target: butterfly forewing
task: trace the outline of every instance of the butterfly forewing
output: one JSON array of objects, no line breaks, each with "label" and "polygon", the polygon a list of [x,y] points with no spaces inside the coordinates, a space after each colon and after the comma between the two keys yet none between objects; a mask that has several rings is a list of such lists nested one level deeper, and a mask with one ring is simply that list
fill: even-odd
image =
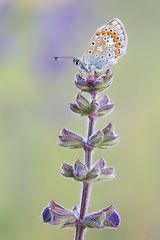
[{"label": "butterfly forewing", "polygon": [[127,45],[128,42],[127,35],[126,31],[123,24],[119,19],[115,18],[115,19],[110,20],[107,24],[102,26],[103,27],[98,28],[94,35],[92,37],[87,48],[82,57],[83,62],[89,66],[94,67],[95,70],[104,71],[110,66],[116,63],[118,59],[126,53]]}]

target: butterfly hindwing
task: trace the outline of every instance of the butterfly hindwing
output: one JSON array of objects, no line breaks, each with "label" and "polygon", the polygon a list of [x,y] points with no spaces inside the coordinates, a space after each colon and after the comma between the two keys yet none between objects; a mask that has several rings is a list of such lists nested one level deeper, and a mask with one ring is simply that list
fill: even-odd
[{"label": "butterfly hindwing", "polygon": [[104,71],[110,66],[116,63],[118,59],[126,53],[126,50],[128,41],[126,31],[123,24],[119,19],[115,18],[115,19],[110,20],[107,24],[97,29],[97,30],[92,37],[87,48],[84,53],[82,57],[82,61],[83,60],[85,64],[93,66],[96,70],[103,71]]}]

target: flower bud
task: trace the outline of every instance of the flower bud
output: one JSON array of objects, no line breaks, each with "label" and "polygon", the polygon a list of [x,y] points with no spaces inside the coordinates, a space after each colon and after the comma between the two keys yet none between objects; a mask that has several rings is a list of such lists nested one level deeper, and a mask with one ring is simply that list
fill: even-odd
[{"label": "flower bud", "polygon": [[75,103],[71,103],[70,105],[70,109],[75,113],[77,113],[83,115],[83,110]]},{"label": "flower bud", "polygon": [[100,175],[100,169],[96,166],[95,166],[89,170],[87,174],[86,179],[90,181],[91,180],[98,178]]},{"label": "flower bud", "polygon": [[118,135],[115,134],[113,130],[112,124],[111,123],[107,125],[107,127],[102,130],[103,134],[103,139],[97,147],[99,148],[103,148],[104,149],[117,143],[118,141]]},{"label": "flower bud", "polygon": [[74,177],[73,168],[71,165],[65,163],[62,165],[62,169],[61,174],[66,177]]},{"label": "flower bud", "polygon": [[94,85],[94,90],[98,92],[101,92],[110,87],[110,86],[112,82],[113,74],[111,70],[112,69],[107,69],[107,71],[103,74],[98,77],[94,83],[95,87]]},{"label": "flower bud", "polygon": [[96,133],[90,136],[88,141],[87,144],[92,147],[96,147],[101,143],[103,139],[103,135],[102,131],[97,131]]},{"label": "flower bud", "polygon": [[51,221],[52,217],[52,215],[51,215],[49,207],[47,207],[43,209],[42,214],[42,220],[46,223]]},{"label": "flower bud", "polygon": [[102,158],[98,160],[95,164],[101,171],[106,165],[105,160],[104,162],[104,158],[103,160]]},{"label": "flower bud", "polygon": [[99,159],[95,164],[95,167],[99,169],[99,175],[98,175],[96,180],[104,180],[102,179],[107,180],[112,180],[115,176],[115,169],[111,166],[107,166],[106,168],[106,164],[104,160],[103,159]]},{"label": "flower bud", "polygon": [[77,74],[74,81],[76,86],[76,87],[85,92],[89,92],[89,88],[87,82],[84,78],[80,77],[82,76],[78,74],[78,76]]},{"label": "flower bud", "polygon": [[76,180],[84,180],[86,178],[87,170],[86,166],[82,163],[81,163],[79,159],[75,162],[74,167],[74,175]]},{"label": "flower bud", "polygon": [[93,75],[86,76],[86,78],[84,78],[80,75],[76,75],[75,81],[75,85],[81,90],[85,92],[100,92],[104,90],[110,86],[112,82],[113,75],[111,69],[107,69],[107,70],[104,74],[100,75],[98,73]]},{"label": "flower bud", "polygon": [[103,180],[101,179],[111,180],[115,178],[115,171],[114,167],[110,166],[109,167],[103,168],[101,171],[100,179]]},{"label": "flower bud", "polygon": [[85,217],[83,222],[84,226],[92,228],[102,229],[103,228],[110,228],[108,227],[114,228],[118,228],[120,225],[120,219],[119,215],[115,210],[113,206],[112,205],[100,211],[95,213],[93,213]]},{"label": "flower bud", "polygon": [[62,128],[62,133],[59,137],[60,142],[59,143],[60,146],[72,148],[83,148],[84,144],[83,143],[83,138],[80,136],[76,134],[71,132],[64,128],[63,130]]},{"label": "flower bud", "polygon": [[79,105],[80,108],[85,109],[89,108],[90,106],[90,104],[88,100],[80,93],[78,93],[76,100],[78,105]]},{"label": "flower bud", "polygon": [[107,97],[106,95],[99,101],[98,116],[104,116],[104,115],[109,113],[113,110],[114,106],[114,104],[111,104],[109,101],[108,95]]},{"label": "flower bud", "polygon": [[52,225],[60,225],[61,227],[70,226],[75,226],[77,220],[74,211],[70,211],[59,205],[53,201],[51,201],[49,205],[45,208],[43,209],[42,214],[42,220],[46,223],[48,223]]},{"label": "flower bud", "polygon": [[99,103],[95,100],[93,100],[90,105],[91,110],[90,113],[96,113],[98,111],[99,107]]},{"label": "flower bud", "polygon": [[77,96],[76,101],[76,103],[71,103],[70,105],[70,109],[74,112],[80,114],[82,116],[90,116],[90,115],[95,113],[96,112],[97,112],[99,104],[94,99],[90,104],[89,102],[80,92]]}]

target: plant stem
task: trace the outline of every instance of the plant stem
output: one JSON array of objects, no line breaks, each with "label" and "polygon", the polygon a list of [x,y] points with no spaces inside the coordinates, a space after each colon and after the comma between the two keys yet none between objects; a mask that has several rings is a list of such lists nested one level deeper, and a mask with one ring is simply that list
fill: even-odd
[{"label": "plant stem", "polygon": [[[82,222],[82,221],[86,214],[88,206],[89,200],[89,196],[91,188],[91,183],[88,181],[84,181],[83,183],[83,187],[81,199],[80,214],[79,221],[76,228],[76,233],[75,240],[82,240],[83,238],[85,228],[83,227]],[[92,150],[90,147],[86,146],[85,149],[85,165],[86,165],[88,169],[90,169],[92,162]],[[94,116],[90,116],[89,118],[88,129],[87,142],[89,138],[92,134],[93,134],[95,122],[95,118]],[[91,100],[97,99],[96,98],[96,94],[91,94]]]}]

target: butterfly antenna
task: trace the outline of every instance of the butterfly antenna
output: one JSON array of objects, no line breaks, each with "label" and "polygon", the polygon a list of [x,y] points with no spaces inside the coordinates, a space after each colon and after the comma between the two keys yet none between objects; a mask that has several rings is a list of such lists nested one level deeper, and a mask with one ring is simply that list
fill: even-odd
[{"label": "butterfly antenna", "polygon": [[72,59],[74,62],[77,58],[69,56],[63,56],[61,57],[52,57],[54,58],[52,59],[57,61],[63,59]]}]

